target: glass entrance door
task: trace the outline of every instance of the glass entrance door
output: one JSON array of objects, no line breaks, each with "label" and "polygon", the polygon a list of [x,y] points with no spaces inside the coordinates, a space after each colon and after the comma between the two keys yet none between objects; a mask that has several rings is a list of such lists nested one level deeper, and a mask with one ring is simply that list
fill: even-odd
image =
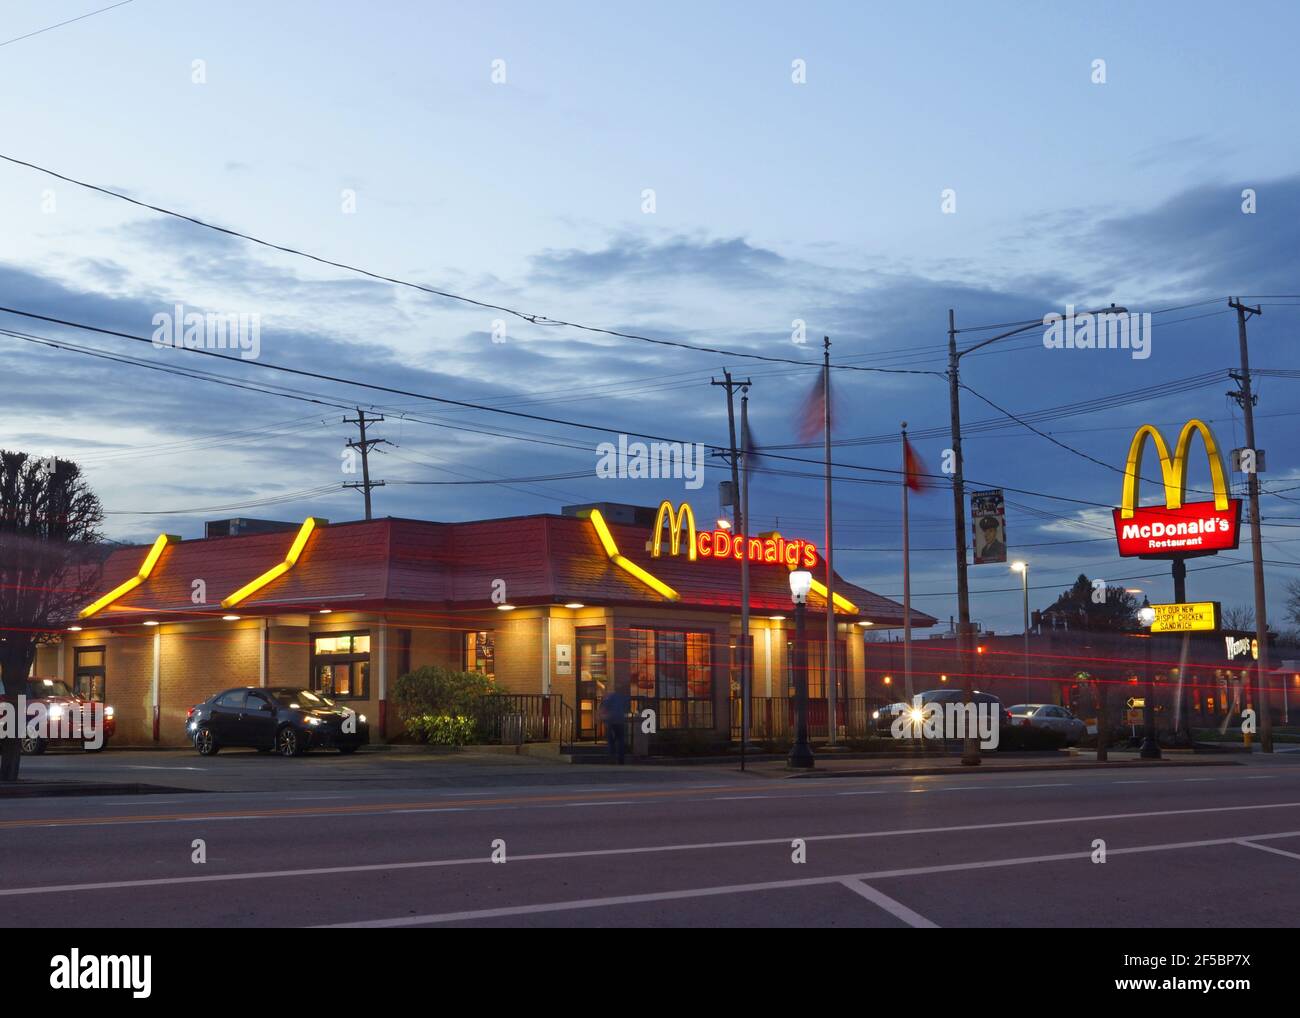
[{"label": "glass entrance door", "polygon": [[609,680],[609,658],[605,627],[577,629],[578,667],[576,682],[576,692],[578,739],[593,740],[599,736],[599,721],[598,712],[599,702],[604,697]]}]

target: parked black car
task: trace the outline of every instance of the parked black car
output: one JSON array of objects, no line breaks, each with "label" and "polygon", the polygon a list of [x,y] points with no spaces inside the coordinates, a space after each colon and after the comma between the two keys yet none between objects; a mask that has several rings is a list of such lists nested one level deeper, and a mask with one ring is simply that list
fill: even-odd
[{"label": "parked black car", "polygon": [[239,746],[253,747],[263,752],[274,750],[284,756],[296,756],[312,748],[335,748],[344,753],[351,753],[368,742],[367,718],[318,693],[293,687],[238,687],[221,692],[189,710],[187,717],[187,731],[200,755],[213,755],[223,748]]}]

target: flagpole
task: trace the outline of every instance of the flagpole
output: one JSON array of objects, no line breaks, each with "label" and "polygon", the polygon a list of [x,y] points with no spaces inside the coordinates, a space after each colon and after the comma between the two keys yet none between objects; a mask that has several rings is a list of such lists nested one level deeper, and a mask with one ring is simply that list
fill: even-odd
[{"label": "flagpole", "polygon": [[834,589],[833,554],[831,446],[831,404],[829,351],[830,341],[828,336],[824,336],[823,394],[824,416],[825,489],[826,644],[824,657],[828,715],[828,745],[836,745],[837,723],[836,656],[836,628],[833,598]]},{"label": "flagpole", "polygon": [[742,388],[741,411],[741,462],[739,502],[741,511],[739,517],[743,525],[739,527],[746,542],[746,547],[741,556],[741,645],[740,649],[741,675],[741,770],[745,769],[745,757],[750,729],[752,659],[750,649],[750,580],[747,542],[751,531],[749,512],[750,444],[747,411],[748,398],[746,389]]},{"label": "flagpole", "polygon": [[902,482],[902,532],[903,564],[903,617],[904,639],[904,683],[906,701],[911,704],[913,696],[912,641],[910,594],[910,546],[909,523],[909,493],[910,467],[907,454],[907,422],[902,422],[902,457],[903,461]]}]

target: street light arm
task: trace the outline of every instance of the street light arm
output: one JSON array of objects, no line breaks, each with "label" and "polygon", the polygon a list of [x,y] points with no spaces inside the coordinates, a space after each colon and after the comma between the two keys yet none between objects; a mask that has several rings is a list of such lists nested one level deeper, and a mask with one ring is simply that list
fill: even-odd
[{"label": "street light arm", "polygon": [[[1018,335],[1042,326],[1042,322],[1032,322],[1028,324],[981,341],[957,353],[958,358],[996,342]],[[1112,314],[1126,314],[1129,309],[1112,304],[1107,308],[1078,313],[1081,315]]]}]

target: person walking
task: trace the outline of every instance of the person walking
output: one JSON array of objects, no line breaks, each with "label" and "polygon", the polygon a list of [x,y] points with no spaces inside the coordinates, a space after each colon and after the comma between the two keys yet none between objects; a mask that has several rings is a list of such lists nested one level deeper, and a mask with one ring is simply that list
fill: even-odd
[{"label": "person walking", "polygon": [[601,720],[605,727],[607,743],[610,755],[619,765],[623,765],[626,751],[626,720],[630,705],[630,697],[625,693],[615,690],[610,693],[601,701],[600,712]]}]

